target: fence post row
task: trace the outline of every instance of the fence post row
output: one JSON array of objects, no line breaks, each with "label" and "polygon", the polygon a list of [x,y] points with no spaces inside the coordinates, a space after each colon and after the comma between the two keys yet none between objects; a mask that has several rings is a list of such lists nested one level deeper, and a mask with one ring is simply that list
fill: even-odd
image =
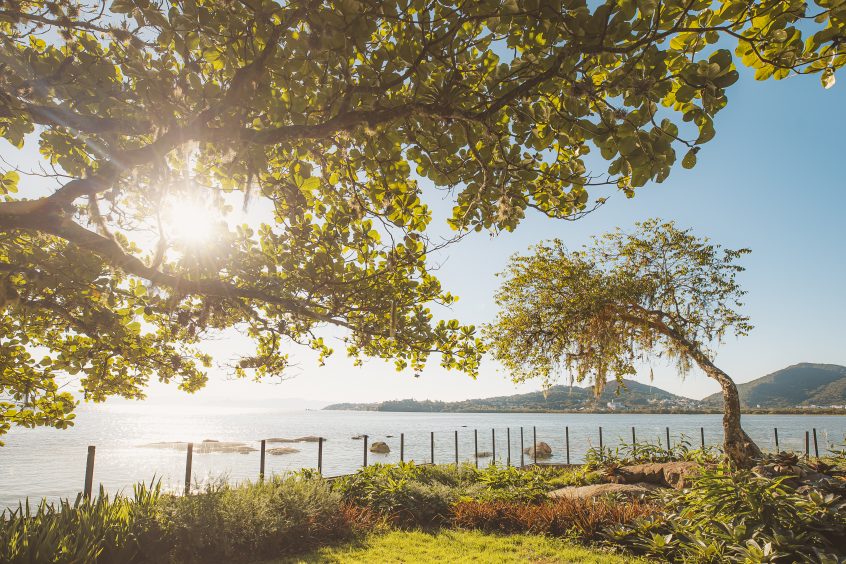
[{"label": "fence post row", "polygon": [[323,471],[323,446],[324,438],[319,436],[318,443],[318,473],[322,475]]},{"label": "fence post row", "polygon": [[368,466],[368,435],[364,435],[363,438],[363,443],[364,447],[363,452],[363,466],[366,467]]},{"label": "fence post row", "polygon": [[185,480],[185,495],[189,495],[191,483],[192,467],[193,443],[189,442],[187,445],[186,463]]},{"label": "fence post row", "polygon": [[260,445],[260,468],[259,477],[260,481],[263,481],[265,476],[266,448],[266,439],[262,439]]},{"label": "fence post row", "polygon": [[90,499],[92,495],[93,479],[93,475],[95,456],[96,447],[90,444],[87,451],[86,469],[85,473],[83,494],[86,499]]}]

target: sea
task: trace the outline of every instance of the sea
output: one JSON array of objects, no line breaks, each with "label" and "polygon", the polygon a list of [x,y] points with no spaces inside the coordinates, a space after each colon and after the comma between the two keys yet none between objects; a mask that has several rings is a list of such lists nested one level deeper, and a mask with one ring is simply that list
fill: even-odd
[{"label": "sea", "polygon": [[[88,447],[95,446],[93,479],[95,491],[101,485],[109,494],[131,494],[134,483],[159,481],[167,491],[181,491],[184,487],[187,448],[151,448],[144,445],[160,442],[201,442],[205,440],[239,442],[257,450],[244,453],[192,453],[192,481],[196,488],[226,480],[231,483],[259,479],[261,439],[323,436],[322,471],[327,477],[352,473],[364,464],[364,440],[386,442],[391,450],[386,454],[367,453],[367,464],[398,462],[402,439],[404,460],[427,463],[450,463],[456,460],[456,435],[459,461],[475,463],[475,450],[486,454],[478,459],[480,465],[489,465],[495,458],[498,464],[531,462],[520,450],[542,440],[552,447],[551,463],[566,463],[568,450],[571,463],[583,462],[587,449],[599,446],[601,432],[604,447],[612,449],[632,439],[632,427],[638,441],[665,445],[668,427],[672,444],[685,441],[698,448],[703,434],[707,445],[719,445],[722,435],[720,414],[637,414],[615,413],[589,414],[514,413],[408,413],[310,410],[296,411],[261,408],[186,408],[107,404],[79,409],[75,425],[66,431],[49,428],[15,429],[2,438],[6,445],[0,448],[0,508],[13,508],[27,501],[74,499],[83,488]],[[833,448],[843,448],[846,437],[846,415],[743,415],[744,430],[765,450],[775,450],[776,428],[780,450],[805,451],[805,432],[809,432],[811,456],[814,452],[813,432],[820,455]],[[318,466],[318,443],[268,444],[268,448],[290,446],[298,452],[266,456],[265,475],[279,474]]]}]

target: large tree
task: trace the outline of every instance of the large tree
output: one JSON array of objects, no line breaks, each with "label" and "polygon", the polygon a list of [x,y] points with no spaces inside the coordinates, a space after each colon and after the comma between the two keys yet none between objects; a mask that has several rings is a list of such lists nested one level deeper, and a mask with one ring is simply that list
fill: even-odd
[{"label": "large tree", "polygon": [[[738,79],[734,59],[754,69],[757,79],[819,72],[826,87],[844,62],[846,6],[841,0],[789,1],[616,0],[590,7],[585,1],[283,0],[115,0],[111,2],[9,0],[0,4],[0,137],[24,153],[3,149],[0,181],[0,434],[12,423],[67,425],[75,402],[55,378],[78,374],[84,396],[98,401],[112,394],[139,398],[149,377],[176,381],[188,391],[202,385],[210,358],[195,348],[206,333],[237,327],[257,343],[233,368],[238,375],[278,374],[287,366],[286,342],[300,342],[326,355],[331,351],[315,330],[327,324],[344,328],[350,355],[396,359],[398,367],[421,368],[431,353],[439,353],[443,365],[475,374],[481,349],[473,328],[437,318],[430,304],[450,301],[425,259],[443,241],[430,241],[432,215],[422,186],[441,190],[456,203],[448,222],[459,238],[466,230],[513,230],[529,207],[558,218],[577,218],[609,194],[588,194],[597,185],[631,194],[646,182],[665,180],[681,149],[683,166],[693,166],[700,146],[715,136],[713,117],[727,102],[726,89]],[[203,242],[179,236],[179,224],[194,222],[197,214],[208,214],[215,224]],[[253,211],[248,225],[233,225],[231,209],[238,194]],[[588,171],[583,157],[594,147],[609,162],[607,170]],[[42,162],[31,164],[36,145]]]},{"label": "large tree", "polygon": [[672,224],[653,219],[638,224],[634,233],[617,230],[594,240],[593,244],[571,252],[558,240],[537,245],[530,256],[513,256],[496,297],[500,310],[494,324],[486,329],[495,357],[510,371],[515,382],[539,377],[547,384],[564,374],[576,381],[593,381],[598,395],[610,377],[620,380],[636,373],[637,366],[661,356],[675,360],[682,376],[694,365],[719,384],[724,398],[724,453],[729,460],[744,467],[762,455],[759,449],[742,429],[739,396],[732,378],[714,364],[712,345],[720,343],[727,334],[746,335],[751,328],[748,318],[739,312],[743,293],[735,278],[744,269],[736,263],[749,249],[732,250],[723,248]]}]

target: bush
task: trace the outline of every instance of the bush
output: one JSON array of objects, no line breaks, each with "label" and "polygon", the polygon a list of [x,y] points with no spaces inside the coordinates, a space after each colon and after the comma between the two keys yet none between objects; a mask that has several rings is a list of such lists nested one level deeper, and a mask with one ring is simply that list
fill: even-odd
[{"label": "bush", "polygon": [[11,563],[25,563],[29,564],[45,562],[68,563],[95,562],[122,563],[131,561],[139,557],[139,546],[138,539],[143,537],[153,515],[160,491],[158,483],[146,488],[143,484],[135,487],[133,500],[120,496],[110,499],[101,488],[99,495],[90,500],[78,495],[74,503],[64,500],[57,504],[49,504],[44,500],[33,510],[28,503],[19,505],[18,509],[5,511],[0,516],[0,561]]},{"label": "bush", "polygon": [[715,464],[721,459],[721,451],[718,447],[693,448],[688,440],[683,435],[682,438],[668,450],[663,445],[648,442],[628,443],[622,444],[612,449],[606,446],[601,449],[595,447],[588,449],[585,459],[587,468],[596,468],[611,465],[621,466],[626,465],[683,461],[691,461],[703,464]]},{"label": "bush", "polygon": [[163,497],[157,510],[157,523],[166,548],[165,554],[144,554],[151,561],[205,562],[210,560],[232,562],[249,561],[304,549],[325,542],[343,538],[351,534],[350,526],[344,520],[340,495],[331,491],[328,483],[321,479],[308,479],[296,476],[288,476],[257,483],[250,483],[237,487],[224,486],[212,488],[201,494],[181,497],[169,496]]},{"label": "bush", "polygon": [[599,498],[595,499],[575,499],[562,498],[537,504],[517,503],[502,501],[487,502],[477,501],[464,501],[454,505],[451,523],[456,527],[468,529],[478,529],[486,532],[546,534],[560,536],[575,536],[587,541],[598,538],[601,532],[610,527],[632,523],[637,519],[652,515],[656,510],[655,506],[646,502],[635,500],[620,503],[615,500]]},{"label": "bush", "polygon": [[787,476],[774,479],[761,478],[747,471],[737,471],[722,466],[702,472],[689,490],[667,493],[668,513],[618,528],[610,532],[609,539],[633,550],[669,561],[714,562],[796,562],[801,561],[838,562],[840,557],[846,556],[846,505],[841,498],[812,489],[801,494],[785,483]]}]

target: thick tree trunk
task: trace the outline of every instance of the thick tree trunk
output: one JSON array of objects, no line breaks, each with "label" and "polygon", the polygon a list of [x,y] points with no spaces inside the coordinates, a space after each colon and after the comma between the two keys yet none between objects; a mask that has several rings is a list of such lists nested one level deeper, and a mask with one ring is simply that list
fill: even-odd
[{"label": "thick tree trunk", "polygon": [[707,374],[718,381],[721,385],[724,403],[723,427],[724,431],[724,451],[726,458],[738,467],[747,468],[754,466],[756,460],[762,458],[762,453],[760,449],[741,427],[741,417],[739,396],[735,383],[723,372],[710,364],[720,375],[712,374],[710,370],[706,370]]}]

